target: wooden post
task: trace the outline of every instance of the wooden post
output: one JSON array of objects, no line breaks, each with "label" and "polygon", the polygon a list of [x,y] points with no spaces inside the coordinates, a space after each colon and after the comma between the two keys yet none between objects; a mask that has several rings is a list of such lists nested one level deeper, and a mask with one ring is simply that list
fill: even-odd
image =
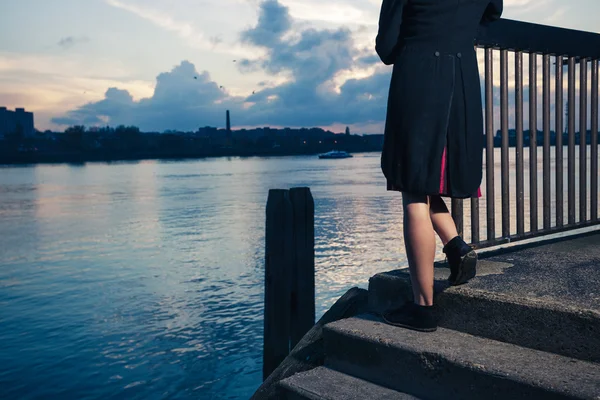
[{"label": "wooden post", "polygon": [[306,333],[312,329],[315,323],[315,283],[314,238],[314,201],[309,188],[292,188],[289,193],[293,208],[294,254],[294,262],[292,266],[290,322],[290,331],[291,349],[299,343]]},{"label": "wooden post", "polygon": [[294,260],[293,253],[293,215],[292,204],[287,190],[270,190],[267,203],[266,214],[265,263],[265,299],[264,322],[263,380],[267,378],[287,356],[290,350],[290,312],[291,290],[291,271]]},{"label": "wooden post", "polygon": [[368,291],[364,289],[352,288],[338,300],[333,305],[321,318],[291,351],[289,356],[278,367],[263,383],[250,400],[263,400],[278,399],[278,382],[295,374],[310,370],[324,364],[325,356],[323,336],[323,327],[327,324],[332,322],[362,314],[368,312]]}]

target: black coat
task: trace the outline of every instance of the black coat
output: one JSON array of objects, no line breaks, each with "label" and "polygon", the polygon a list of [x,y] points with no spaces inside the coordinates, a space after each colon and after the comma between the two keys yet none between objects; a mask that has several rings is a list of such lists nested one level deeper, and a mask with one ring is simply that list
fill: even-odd
[{"label": "black coat", "polygon": [[[481,184],[484,140],[480,78],[474,42],[480,27],[500,18],[503,7],[502,0],[383,0],[375,49],[383,62],[393,66],[388,102],[384,144],[381,160],[381,166],[390,190],[406,191],[414,194],[445,195],[455,198],[466,198],[472,196]],[[440,183],[444,150],[447,156],[447,177],[450,189],[441,194]]]}]

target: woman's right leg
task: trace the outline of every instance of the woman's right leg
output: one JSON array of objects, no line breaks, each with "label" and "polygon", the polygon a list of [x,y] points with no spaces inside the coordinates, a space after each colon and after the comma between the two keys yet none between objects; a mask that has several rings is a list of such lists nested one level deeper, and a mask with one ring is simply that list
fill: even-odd
[{"label": "woman's right leg", "polygon": [[444,246],[453,239],[458,236],[456,225],[443,199],[439,196],[430,196],[430,217],[435,231],[438,235],[443,243]]}]

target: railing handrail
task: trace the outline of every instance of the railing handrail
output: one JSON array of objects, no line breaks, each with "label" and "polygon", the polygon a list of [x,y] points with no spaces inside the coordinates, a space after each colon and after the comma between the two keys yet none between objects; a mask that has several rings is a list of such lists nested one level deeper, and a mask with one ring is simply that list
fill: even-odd
[{"label": "railing handrail", "polygon": [[[471,199],[471,243],[480,248],[600,224],[598,213],[598,145],[600,34],[503,19],[478,32],[477,46],[484,49],[484,72],[486,156],[486,238],[481,238],[479,199]],[[516,143],[515,149],[516,169],[513,179],[509,170],[509,128],[511,120],[515,123]],[[499,109],[501,149],[499,171],[495,170],[494,153],[496,109]],[[460,233],[464,234],[464,201],[453,199],[452,213]],[[529,172],[525,175],[524,136],[526,126],[535,135],[530,135],[529,156]],[[495,54],[499,54],[500,85],[494,85],[494,71],[497,63]],[[538,161],[542,161],[542,195],[538,196]],[[553,128],[557,134],[554,148],[555,166],[552,168],[551,132]],[[496,231],[496,207],[501,213],[501,235]],[[501,204],[496,205],[496,178],[500,180]],[[514,52],[514,76],[509,75],[509,55]],[[590,138],[585,134],[576,142],[576,126],[578,120],[580,133],[590,131]],[[591,160],[589,170],[587,166],[587,145],[589,140]],[[514,93],[509,92],[509,81],[514,81]],[[567,136],[563,135],[563,122],[567,122]],[[493,94],[497,90],[500,96],[499,105]],[[516,231],[511,225],[516,215]],[[543,132],[540,143],[537,139],[539,131]],[[563,107],[569,105],[563,120]],[[528,214],[525,209],[527,197],[529,201]],[[556,187],[553,195],[551,179]],[[525,124],[526,108],[529,121]],[[517,205],[513,212],[513,199]],[[525,178],[530,183],[527,189]],[[515,111],[512,116],[509,107]],[[553,100],[555,105],[554,113],[552,107]],[[538,145],[542,150],[538,155]]]},{"label": "railing handrail", "polygon": [[537,54],[580,57],[596,59],[600,59],[600,34],[591,32],[556,27],[507,19],[501,19],[480,32],[477,41],[478,46]]}]

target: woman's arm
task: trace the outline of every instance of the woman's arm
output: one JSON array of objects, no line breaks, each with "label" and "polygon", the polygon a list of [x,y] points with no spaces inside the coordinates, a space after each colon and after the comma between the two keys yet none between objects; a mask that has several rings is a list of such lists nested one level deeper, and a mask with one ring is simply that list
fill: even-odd
[{"label": "woman's arm", "polygon": [[397,48],[402,18],[402,13],[406,0],[383,0],[379,20],[379,28],[376,40],[375,50],[384,64],[389,65],[393,64],[397,55]]},{"label": "woman's arm", "polygon": [[483,15],[480,23],[484,26],[488,26],[491,23],[497,20],[501,17],[503,10],[503,0],[491,0],[488,4],[486,9]]}]

